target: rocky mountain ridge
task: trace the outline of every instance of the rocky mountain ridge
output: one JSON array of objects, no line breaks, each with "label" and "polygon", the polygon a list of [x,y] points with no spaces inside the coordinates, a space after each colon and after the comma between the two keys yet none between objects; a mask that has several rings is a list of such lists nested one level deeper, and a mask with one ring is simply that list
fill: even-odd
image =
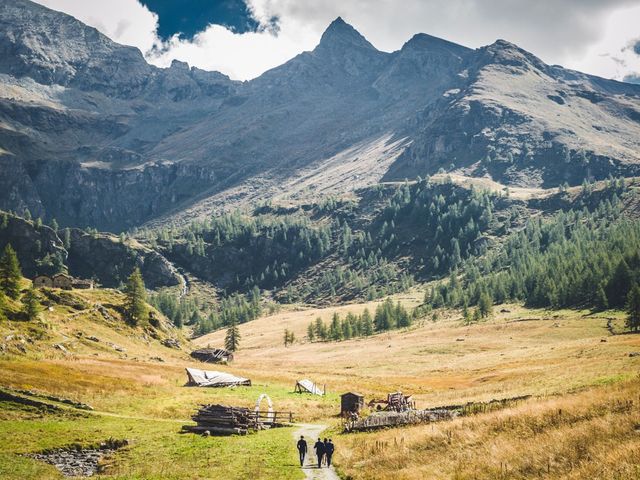
[{"label": "rocky mountain ridge", "polygon": [[248,82],[233,81],[218,72],[206,72],[176,61],[166,70],[149,65],[138,50],[119,45],[74,18],[26,0],[2,0],[0,10],[0,208],[22,211],[28,208],[34,215],[56,219],[64,225],[92,226],[117,231],[152,221],[186,219],[216,210],[285,194],[302,198],[310,194],[339,193],[378,182],[429,175],[442,170],[489,177],[510,185],[551,186],[616,175],[640,175],[640,88],[545,64],[533,55],[503,40],[475,50],[424,34],[415,35],[398,52],[381,52],[340,17],[330,24],[314,51],[306,52]]}]

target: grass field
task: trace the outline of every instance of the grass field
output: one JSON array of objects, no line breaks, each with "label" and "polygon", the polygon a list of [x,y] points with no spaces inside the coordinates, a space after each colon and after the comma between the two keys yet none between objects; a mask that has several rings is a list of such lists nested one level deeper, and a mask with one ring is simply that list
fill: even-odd
[{"label": "grass field", "polygon": [[[263,391],[271,397],[277,410],[294,410],[297,420],[331,425],[333,438],[337,445],[336,464],[345,478],[639,478],[636,470],[640,420],[638,411],[640,358],[628,354],[640,350],[640,335],[611,335],[606,324],[620,332],[623,316],[617,312],[557,311],[529,310],[516,305],[498,306],[491,320],[465,327],[458,312],[442,312],[438,321],[424,321],[408,329],[339,343],[309,343],[304,340],[307,325],[319,315],[327,321],[335,311],[358,313],[366,307],[373,311],[376,303],[321,309],[286,310],[241,326],[241,348],[231,366],[204,366],[190,360],[186,343],[181,351],[165,347],[147,332],[121,325],[114,310],[110,320],[90,309],[78,315],[66,307],[45,312],[40,323],[6,322],[0,326],[1,338],[14,337],[0,358],[0,386],[39,391],[91,404],[95,412],[66,411],[52,414],[2,401],[0,416],[0,478],[61,478],[55,468],[18,455],[71,444],[90,445],[111,438],[127,438],[131,444],[107,459],[102,478],[304,478],[297,467],[291,429],[279,429],[245,437],[207,438],[177,432],[201,403],[221,403],[251,407]],[[397,390],[413,394],[420,408],[530,394],[533,399],[504,410],[437,424],[362,434],[340,435],[339,394],[349,390],[361,391],[367,400]],[[185,366],[224,370],[251,378],[254,386],[231,389],[185,388]],[[307,378],[327,387],[327,397],[293,394],[296,379]],[[117,304],[117,292],[82,292],[88,303]],[[225,332],[216,332],[195,340],[198,345],[221,346]],[[408,306],[419,304],[420,290],[396,297]],[[285,327],[295,332],[298,341],[286,349],[282,340]],[[26,354],[15,350],[15,338],[23,336]],[[67,348],[67,354],[52,346],[62,341]],[[124,352],[115,350],[110,343],[124,347]],[[98,342],[86,340],[87,335],[98,337]],[[161,337],[176,335],[168,330]]]}]

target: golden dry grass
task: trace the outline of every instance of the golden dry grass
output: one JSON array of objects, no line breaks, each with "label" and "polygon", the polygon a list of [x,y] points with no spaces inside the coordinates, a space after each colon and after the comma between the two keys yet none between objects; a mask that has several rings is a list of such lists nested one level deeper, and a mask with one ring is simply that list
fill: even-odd
[{"label": "golden dry grass", "polygon": [[[241,326],[242,342],[232,368],[246,375],[259,375],[274,381],[292,381],[297,378],[310,378],[333,392],[358,390],[369,398],[400,389],[414,395],[420,406],[432,406],[531,394],[535,395],[565,392],[571,389],[627,376],[640,366],[640,358],[630,358],[627,353],[640,349],[640,337],[631,335],[610,336],[606,328],[606,317],[585,312],[528,310],[515,305],[507,306],[508,312],[497,313],[492,320],[469,326],[463,325],[458,313],[452,311],[437,322],[426,321],[406,331],[393,331],[368,338],[328,343],[309,343],[304,341],[307,325],[318,316],[328,320],[334,311],[358,313],[363,309],[363,304],[333,308],[283,312]],[[198,345],[222,345],[224,334],[223,330],[195,340]],[[282,339],[284,328],[294,331],[299,342],[285,349]],[[408,296],[407,303],[416,302],[415,296]],[[368,304],[371,311],[376,304]]]},{"label": "golden dry grass", "polygon": [[348,478],[385,480],[390,479],[518,479],[541,478],[566,479],[636,479],[640,477],[640,380],[636,379],[618,384],[592,388],[580,393],[529,401],[505,410],[447,422],[378,432],[343,435],[335,438],[338,444],[336,460],[341,472]]},{"label": "golden dry grass", "polygon": [[[338,430],[339,393],[349,390],[361,391],[369,399],[398,389],[414,394],[419,406],[424,407],[522,395],[555,396],[531,401],[509,410],[435,425],[367,434],[333,436],[339,446],[338,464],[345,473],[356,478],[385,478],[398,471],[401,478],[502,478],[525,478],[532,472],[554,478],[599,478],[596,472],[612,473],[617,461],[623,470],[619,478],[630,478],[637,445],[627,430],[638,421],[636,407],[618,412],[609,406],[628,395],[638,397],[633,377],[640,366],[640,357],[629,357],[629,352],[640,351],[640,335],[610,335],[606,328],[607,317],[620,327],[621,315],[609,313],[590,316],[589,312],[528,310],[516,305],[500,307],[492,320],[465,327],[458,312],[441,312],[439,321],[424,321],[410,329],[336,343],[309,343],[304,340],[307,325],[319,315],[327,322],[335,311],[359,313],[366,307],[373,313],[377,302],[320,309],[286,310],[241,326],[242,342],[233,364],[213,367],[192,361],[186,353],[161,346],[160,342],[119,322],[108,321],[95,312],[76,315],[66,306],[44,313],[42,323],[10,322],[0,325],[0,341],[9,334],[29,336],[26,355],[7,354],[0,358],[0,386],[33,389],[92,404],[102,420],[110,429],[96,430],[96,441],[117,428],[118,419],[135,423],[154,422],[154,431],[163,431],[161,448],[172,450],[177,428],[202,402],[251,406],[260,393],[268,392],[278,410],[293,410],[298,420],[332,425]],[[254,384],[251,388],[219,389],[184,387],[186,366],[223,370],[251,378]],[[327,386],[328,397],[292,394],[295,379],[308,378]],[[81,292],[88,302],[117,303],[119,294],[107,291]],[[384,446],[373,461],[367,458],[377,441],[390,443],[404,436],[404,449]],[[222,346],[223,330],[197,339],[194,344]],[[422,293],[417,290],[397,297],[410,307],[418,304]],[[285,327],[295,332],[298,342],[285,349],[282,338]],[[540,470],[548,467],[544,451],[558,452],[551,463],[551,474]],[[548,419],[559,408],[573,413],[554,421]],[[77,331],[100,338],[98,343],[76,338]],[[278,451],[287,450],[287,435],[278,436]],[[49,421],[38,420],[32,427],[47,432]],[[66,355],[52,347],[62,341],[71,351]],[[107,345],[112,342],[127,348],[124,354]],[[263,461],[278,464],[266,448]],[[188,463],[172,470],[189,475]],[[595,388],[594,393],[574,393],[585,387]],[[41,438],[56,446],[56,435]],[[155,355],[164,358],[164,363],[151,360]],[[132,436],[143,439],[143,428]],[[593,436],[595,447],[584,445]],[[592,459],[593,466],[585,465],[584,458]],[[586,448],[588,458],[577,455]],[[215,466],[210,474],[223,472]],[[141,461],[141,469],[152,468]],[[579,477],[588,472],[596,477]],[[122,461],[125,469],[134,468]]]}]

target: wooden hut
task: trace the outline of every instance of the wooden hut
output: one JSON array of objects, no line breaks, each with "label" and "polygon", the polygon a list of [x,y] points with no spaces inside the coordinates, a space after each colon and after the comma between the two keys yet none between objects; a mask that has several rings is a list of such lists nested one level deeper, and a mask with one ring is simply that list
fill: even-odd
[{"label": "wooden hut", "polygon": [[53,282],[52,278],[46,275],[37,275],[33,280],[33,284],[34,288],[52,288],[53,286]]},{"label": "wooden hut", "polygon": [[364,396],[358,393],[348,392],[341,395],[341,415],[344,415],[354,413],[358,413],[360,409],[364,407]]}]

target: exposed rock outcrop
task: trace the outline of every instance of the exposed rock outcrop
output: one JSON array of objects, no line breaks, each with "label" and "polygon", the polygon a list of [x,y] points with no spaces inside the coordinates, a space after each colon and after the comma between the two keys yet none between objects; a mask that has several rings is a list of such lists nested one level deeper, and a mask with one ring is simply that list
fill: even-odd
[{"label": "exposed rock outcrop", "polygon": [[20,211],[28,207],[35,214],[58,219],[62,224],[121,230],[164,216],[180,214],[186,207],[218,197],[225,205],[259,189],[251,198],[272,194],[284,181],[326,165],[345,180],[352,180],[341,166],[358,163],[367,148],[384,137],[397,148],[375,150],[377,168],[364,168],[359,174],[359,186],[384,179],[399,180],[451,169],[479,176],[488,175],[507,184],[545,185],[578,184],[585,178],[640,174],[640,87],[586,75],[550,65],[503,39],[475,50],[424,34],[417,34],[397,52],[381,52],[340,18],[331,23],[314,50],[304,53],[248,82],[236,82],[217,72],[206,72],[176,61],[165,70],[148,64],[138,50],[118,44],[72,17],[25,0],[0,2],[0,188],[0,208]]}]

